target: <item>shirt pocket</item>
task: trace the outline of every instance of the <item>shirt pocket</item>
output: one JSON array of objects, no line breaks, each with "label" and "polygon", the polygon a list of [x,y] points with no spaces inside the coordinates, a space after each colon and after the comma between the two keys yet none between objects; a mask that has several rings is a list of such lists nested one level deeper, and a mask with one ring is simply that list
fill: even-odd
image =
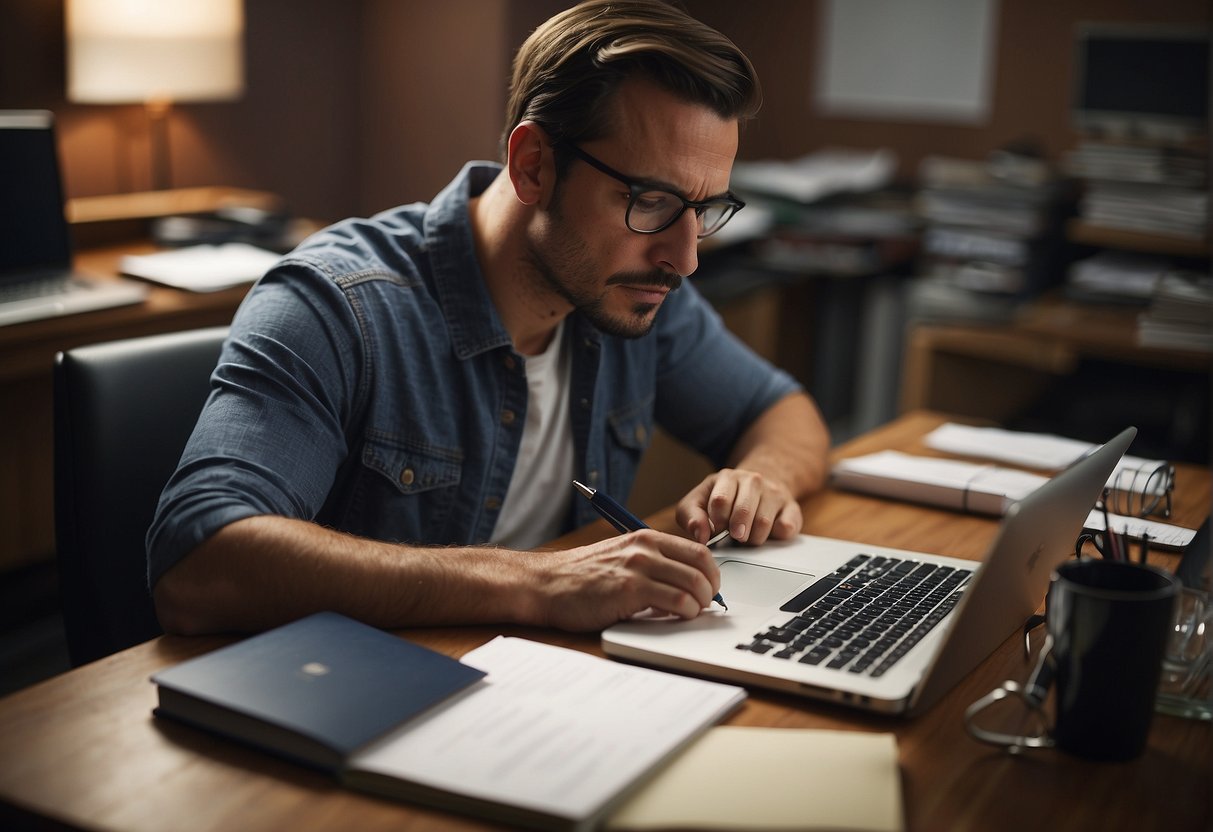
[{"label": "shirt pocket", "polygon": [[654,400],[652,396],[615,409],[607,413],[608,432],[610,439],[608,453],[608,478],[604,488],[616,496],[629,494],[643,454],[651,442],[654,422],[653,411]]},{"label": "shirt pocket", "polygon": [[367,432],[361,456],[364,472],[362,494],[358,510],[365,532],[380,539],[427,544],[448,543],[446,525],[456,500],[462,472],[463,454],[461,449],[441,446],[424,440],[371,430]]}]

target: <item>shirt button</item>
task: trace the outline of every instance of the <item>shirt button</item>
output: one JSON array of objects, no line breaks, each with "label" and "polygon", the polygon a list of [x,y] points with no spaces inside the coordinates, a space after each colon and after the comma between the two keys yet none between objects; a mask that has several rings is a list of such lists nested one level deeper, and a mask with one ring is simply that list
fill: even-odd
[{"label": "shirt button", "polygon": [[599,478],[599,472],[596,470],[591,470],[588,474],[589,483],[593,485],[597,483]]},{"label": "shirt button", "polygon": [[634,433],[636,440],[639,444],[644,444],[646,440],[647,434],[646,428],[642,425],[638,425],[635,429]]},{"label": "shirt button", "polygon": [[501,418],[502,423],[506,425],[510,425],[514,423],[516,417],[514,411],[507,409],[502,411]]},{"label": "shirt button", "polygon": [[579,407],[583,410],[589,410],[590,404],[588,398],[581,398],[579,401]]},{"label": "shirt button", "polygon": [[506,354],[503,359],[503,365],[507,370],[512,371],[516,368],[516,362],[513,356]]},{"label": "shirt button", "polygon": [[411,468],[405,468],[401,473],[399,479],[400,483],[405,486],[411,486],[415,481],[415,471]]},{"label": "shirt button", "polygon": [[500,509],[501,505],[500,499],[494,496],[490,496],[485,501],[484,506],[486,510],[493,511]]}]

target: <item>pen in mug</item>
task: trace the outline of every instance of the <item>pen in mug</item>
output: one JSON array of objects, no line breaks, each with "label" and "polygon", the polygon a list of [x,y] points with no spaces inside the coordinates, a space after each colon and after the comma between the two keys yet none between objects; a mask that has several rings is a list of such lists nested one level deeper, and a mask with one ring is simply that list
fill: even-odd
[{"label": "pen in mug", "polygon": [[[622,505],[605,493],[574,480],[573,485],[580,494],[590,501],[591,506],[606,520],[621,533],[627,533],[649,527],[645,523],[630,512]],[[706,545],[710,547],[729,536],[726,528],[708,540]],[[718,592],[712,599],[727,610],[727,604]]]}]

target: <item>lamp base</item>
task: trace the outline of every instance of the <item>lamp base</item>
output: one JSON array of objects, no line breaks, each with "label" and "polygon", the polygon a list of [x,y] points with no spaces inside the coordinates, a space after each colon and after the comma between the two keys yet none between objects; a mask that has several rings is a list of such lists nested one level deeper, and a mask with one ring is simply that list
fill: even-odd
[{"label": "lamp base", "polygon": [[172,185],[170,135],[170,119],[172,104],[170,99],[149,99],[145,104],[149,127],[149,143],[151,162],[151,181],[153,190],[170,190]]}]

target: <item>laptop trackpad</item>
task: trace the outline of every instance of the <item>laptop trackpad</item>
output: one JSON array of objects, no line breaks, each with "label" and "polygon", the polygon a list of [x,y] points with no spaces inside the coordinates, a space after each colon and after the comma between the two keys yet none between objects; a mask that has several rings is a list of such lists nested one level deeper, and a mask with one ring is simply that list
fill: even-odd
[{"label": "laptop trackpad", "polygon": [[721,593],[730,605],[736,603],[750,606],[777,607],[793,595],[796,589],[811,579],[812,575],[780,568],[726,560],[720,564],[721,580]]}]

